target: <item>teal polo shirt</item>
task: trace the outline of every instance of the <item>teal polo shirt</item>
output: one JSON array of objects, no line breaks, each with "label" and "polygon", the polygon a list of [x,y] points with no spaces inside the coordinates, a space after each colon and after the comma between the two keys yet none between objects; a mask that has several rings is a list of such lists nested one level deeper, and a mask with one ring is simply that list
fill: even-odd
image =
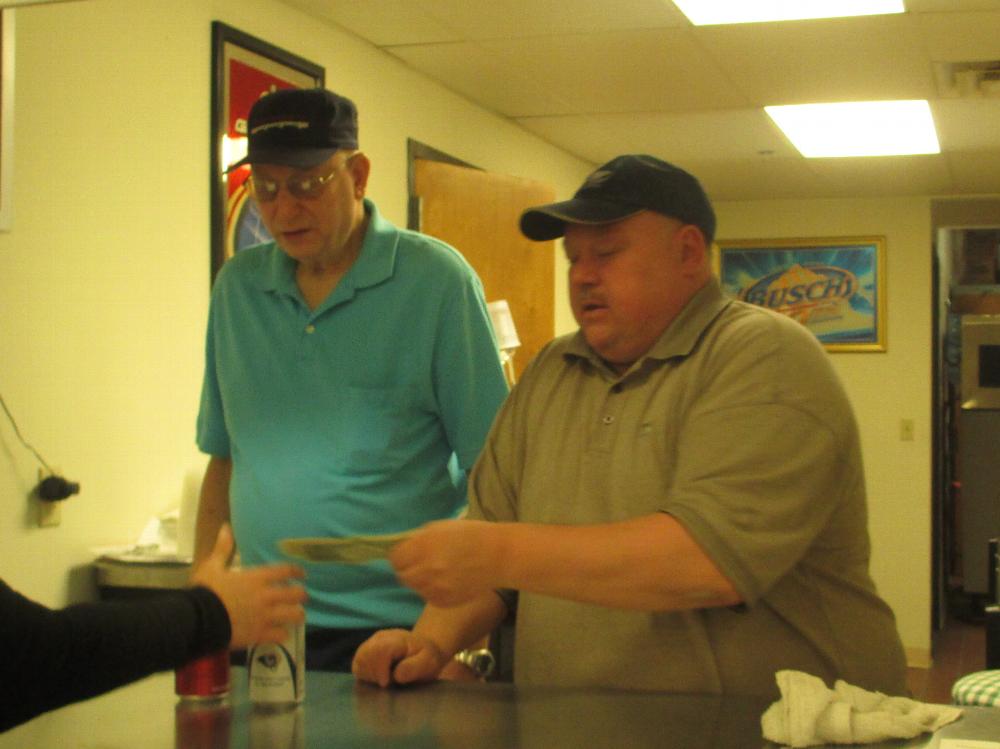
[{"label": "teal polo shirt", "polygon": [[[232,522],[244,566],[283,560],[277,541],[293,537],[339,537],[399,532],[459,513],[465,506],[465,477],[478,455],[495,414],[507,392],[481,284],[471,267],[456,250],[433,238],[394,227],[366,200],[369,225],[358,259],[323,304],[310,311],[295,282],[296,263],[272,242],[243,250],[224,265],[213,287],[207,336],[205,374],[196,436],[201,451],[233,460],[230,500]],[[424,604],[415,594],[399,585],[387,561],[359,565],[307,564],[308,624],[336,629],[413,624]]]}]

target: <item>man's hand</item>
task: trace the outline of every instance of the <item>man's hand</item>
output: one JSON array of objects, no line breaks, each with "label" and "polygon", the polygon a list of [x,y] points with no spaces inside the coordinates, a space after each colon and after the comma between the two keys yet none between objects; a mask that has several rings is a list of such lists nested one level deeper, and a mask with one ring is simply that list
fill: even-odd
[{"label": "man's hand", "polygon": [[213,550],[193,571],[191,583],[209,588],[220,598],[228,613],[231,627],[230,648],[237,649],[261,642],[279,642],[287,638],[287,626],[304,622],[305,616],[302,604],[306,599],[306,592],[301,586],[289,584],[293,578],[304,578],[304,571],[295,564],[276,564],[244,570],[230,570],[227,565],[235,547],[232,532],[227,523],[220,528]]},{"label": "man's hand", "polygon": [[352,671],[357,679],[378,684],[384,688],[393,683],[402,684],[434,680],[445,666],[452,661],[433,642],[402,629],[379,630],[358,648],[352,663]]},{"label": "man's hand", "polygon": [[502,528],[501,524],[471,520],[443,520],[427,524],[393,548],[389,558],[400,581],[418,593],[426,602],[442,607],[451,607],[465,603],[487,591],[499,587],[498,574],[503,567],[501,539]]}]

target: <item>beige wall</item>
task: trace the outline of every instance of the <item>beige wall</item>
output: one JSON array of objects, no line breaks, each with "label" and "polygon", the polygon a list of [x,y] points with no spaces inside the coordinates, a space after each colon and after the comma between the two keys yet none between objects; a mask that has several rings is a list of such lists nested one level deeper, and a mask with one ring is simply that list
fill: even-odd
[{"label": "beige wall", "polygon": [[[272,0],[89,0],[18,9],[14,230],[0,234],[0,389],[25,435],[50,462],[83,485],[83,493],[65,503],[59,528],[38,529],[26,496],[37,481],[35,460],[17,441],[8,423],[0,423],[0,576],[52,606],[84,595],[89,547],[131,541],[151,515],[179,501],[188,474],[204,465],[193,444],[208,286],[208,154],[210,21],[220,20],[325,66],[328,86],[354,97],[360,107],[362,145],[375,161],[370,192],[390,219],[406,223],[406,138],[411,137],[492,171],[548,179],[562,198],[571,194],[588,169],[584,164],[403,68],[371,47]],[[876,582],[897,612],[905,645],[917,655],[929,650],[930,572],[930,235],[929,200],[881,200],[719,204],[720,233],[728,238],[881,234],[888,236],[888,353],[834,355],[858,414],[866,452]],[[574,329],[564,290],[565,264],[560,260],[557,287],[556,331]],[[916,441],[899,442],[899,420],[905,416],[916,423]]]}]

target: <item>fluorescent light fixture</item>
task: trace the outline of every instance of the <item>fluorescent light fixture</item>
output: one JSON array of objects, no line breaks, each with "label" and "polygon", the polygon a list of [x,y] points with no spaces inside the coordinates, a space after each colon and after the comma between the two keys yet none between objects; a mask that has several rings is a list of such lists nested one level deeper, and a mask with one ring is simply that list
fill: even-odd
[{"label": "fluorescent light fixture", "polygon": [[778,21],[901,13],[905,11],[903,0],[673,0],[675,4],[694,25],[707,25]]},{"label": "fluorescent light fixture", "polygon": [[940,149],[929,105],[925,100],[857,102],[777,106],[764,107],[766,112],[805,157],[854,157],[929,154],[939,153]]}]

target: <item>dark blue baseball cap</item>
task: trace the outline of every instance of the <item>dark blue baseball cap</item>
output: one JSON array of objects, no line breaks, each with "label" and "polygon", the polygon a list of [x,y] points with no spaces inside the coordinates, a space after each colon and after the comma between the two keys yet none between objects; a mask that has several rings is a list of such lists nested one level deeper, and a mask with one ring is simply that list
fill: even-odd
[{"label": "dark blue baseball cap", "polygon": [[358,148],[358,120],[356,107],[351,100],[323,88],[306,89],[283,89],[264,95],[251,108],[248,118],[248,155],[229,167],[230,171],[246,164],[265,163],[307,169],[324,162],[340,149],[354,150]]},{"label": "dark blue baseball cap", "polygon": [[685,170],[652,156],[630,154],[616,157],[592,172],[570,200],[530,208],[521,215],[520,224],[521,232],[530,239],[540,241],[555,239],[565,233],[566,225],[571,223],[597,225],[615,222],[646,210],[650,210],[698,227],[709,245],[714,240],[716,217],[710,202],[699,181]]}]

